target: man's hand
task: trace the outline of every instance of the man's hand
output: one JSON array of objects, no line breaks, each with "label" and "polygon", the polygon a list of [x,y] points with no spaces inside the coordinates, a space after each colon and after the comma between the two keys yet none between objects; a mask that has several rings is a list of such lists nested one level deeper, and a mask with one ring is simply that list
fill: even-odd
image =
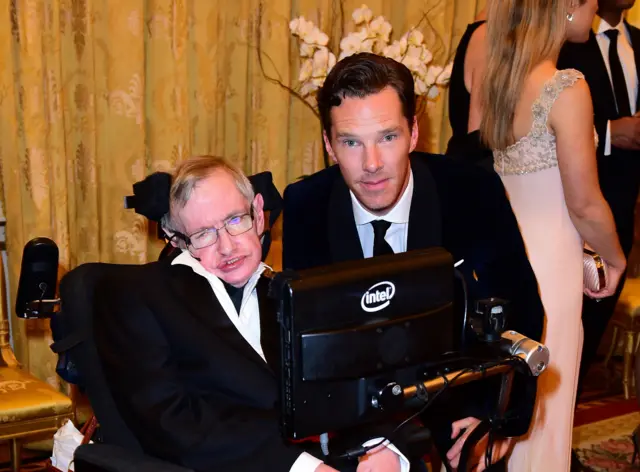
[{"label": "man's hand", "polygon": [[[452,439],[459,437],[447,454],[447,458],[451,466],[457,471],[463,446],[470,434],[481,421],[475,418],[469,417],[452,423]],[[486,470],[485,463],[485,458],[489,435],[485,434],[482,439],[477,442],[469,458],[470,464],[477,464],[476,472],[481,472]],[[497,462],[505,456],[511,447],[513,440],[509,438],[507,439],[496,439],[494,442],[492,458],[492,464]],[[463,434],[459,435],[464,430]]]},{"label": "man's hand", "polygon": [[640,150],[640,113],[638,113],[631,117],[625,117],[610,121],[611,140],[611,144],[616,147],[624,149],[636,150]]},{"label": "man's hand", "polygon": [[394,452],[385,446],[381,445],[367,452],[365,456],[361,457],[357,468],[357,472],[400,472],[401,468],[400,457]]}]

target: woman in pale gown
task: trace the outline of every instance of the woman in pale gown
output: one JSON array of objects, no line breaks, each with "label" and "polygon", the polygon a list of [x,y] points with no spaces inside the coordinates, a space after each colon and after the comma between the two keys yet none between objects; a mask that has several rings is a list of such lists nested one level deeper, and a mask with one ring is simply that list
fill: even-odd
[{"label": "woman in pale gown", "polygon": [[483,141],[493,150],[495,171],[501,176],[520,227],[532,267],[536,275],[545,312],[545,331],[543,342],[550,348],[551,360],[548,370],[539,378],[537,407],[529,435],[515,444],[509,463],[509,470],[515,472],[569,472],[573,417],[582,342],[581,309],[583,288],[582,265],[584,240],[603,257],[608,267],[609,284],[597,294],[586,290],[587,295],[597,298],[609,296],[614,292],[626,262],[618,241],[611,212],[600,191],[597,178],[593,113],[589,89],[581,73],[574,70],[557,71],[555,64],[560,48],[567,38],[577,42],[586,40],[597,7],[596,0],[501,0],[488,2],[486,44],[487,52],[486,71],[472,86],[469,130],[480,129]]}]

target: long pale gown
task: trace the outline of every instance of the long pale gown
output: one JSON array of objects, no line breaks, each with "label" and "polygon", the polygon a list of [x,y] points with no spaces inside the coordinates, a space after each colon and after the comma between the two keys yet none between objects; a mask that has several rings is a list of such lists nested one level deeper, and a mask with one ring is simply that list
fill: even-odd
[{"label": "long pale gown", "polygon": [[503,181],[522,234],[530,262],[537,279],[545,313],[545,328],[543,340],[550,350],[550,365],[538,380],[538,394],[533,422],[528,436],[516,443],[507,468],[511,472],[569,472],[573,419],[583,335],[581,319],[583,281],[582,262],[582,240],[571,220],[566,204],[556,151],[556,138],[547,125],[549,113],[554,103],[563,90],[584,78],[580,72],[570,69],[556,72],[552,78],[545,83],[539,96],[532,106],[533,123],[530,133],[503,151],[494,151],[494,166]]}]

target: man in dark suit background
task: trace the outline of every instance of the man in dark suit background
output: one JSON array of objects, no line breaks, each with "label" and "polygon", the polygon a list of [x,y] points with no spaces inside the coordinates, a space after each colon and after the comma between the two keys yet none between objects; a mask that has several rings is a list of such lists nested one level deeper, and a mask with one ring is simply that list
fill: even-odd
[{"label": "man in dark suit background", "polygon": [[[261,261],[262,250],[260,238],[264,228],[263,200],[261,195],[255,195],[251,184],[238,169],[217,158],[202,156],[184,161],[176,172],[171,189],[171,210],[162,220],[163,229],[181,251],[160,261],[120,271],[117,278],[104,278],[96,294],[95,341],[109,387],[118,410],[146,453],[199,471],[330,472],[336,470],[304,451],[303,447],[286,444],[280,435],[277,405],[278,398],[279,334],[275,310],[269,308],[268,281],[262,274],[268,269]],[[357,471],[407,471],[409,462],[391,445],[370,452]]]},{"label": "man in dark suit background", "polygon": [[[418,139],[413,78],[409,70],[398,62],[376,55],[364,53],[349,57],[337,63],[328,76],[318,96],[325,148],[333,161],[338,164],[288,186],[284,193],[283,234],[283,268],[298,270],[379,255],[442,245],[459,261],[469,289],[469,300],[499,296],[512,302],[512,310],[509,327],[535,339],[541,339],[543,311],[534,274],[530,266],[517,224],[499,177],[493,172],[438,156],[414,152]],[[454,468],[461,442],[457,442],[450,451],[452,434],[448,416],[436,419],[434,414],[430,419],[437,446],[441,454],[453,459]],[[459,432],[459,423],[454,425],[453,437]],[[464,403],[475,403],[470,397]],[[459,414],[466,410],[462,404]]]},{"label": "man in dark suit background", "polygon": [[[599,180],[603,195],[611,207],[623,251],[628,258],[633,244],[634,222],[634,213],[640,185],[640,128],[638,84],[640,61],[640,30],[623,21],[623,13],[634,5],[635,0],[598,0],[598,15],[588,41],[580,44],[566,43],[561,52],[558,62],[558,69],[575,68],[584,74],[591,91],[594,111],[594,121],[599,141],[597,151]],[[583,304],[583,314],[584,340],[579,385],[582,386],[585,375],[596,357],[598,347],[615,307],[624,283],[624,276],[614,296],[598,301],[585,297]]]}]

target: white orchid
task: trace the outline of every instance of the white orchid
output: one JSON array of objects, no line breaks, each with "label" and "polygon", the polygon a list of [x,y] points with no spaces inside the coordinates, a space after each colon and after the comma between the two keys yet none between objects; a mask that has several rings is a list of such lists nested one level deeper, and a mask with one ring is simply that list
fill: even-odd
[{"label": "white orchid", "polygon": [[363,23],[369,23],[373,16],[373,11],[363,4],[361,7],[355,10],[352,15],[355,25],[359,25]]},{"label": "white orchid", "polygon": [[432,86],[427,94],[427,98],[433,100],[437,98],[440,92],[439,88],[434,86]]},{"label": "white orchid", "polygon": [[323,46],[327,45],[329,39],[327,35],[321,31],[315,26],[308,34],[303,37],[303,40],[308,44],[318,45]]},{"label": "white orchid", "polygon": [[304,82],[310,79],[312,75],[313,71],[313,61],[310,57],[309,59],[304,60],[300,68],[299,76],[298,79],[300,82]]},{"label": "white orchid", "polygon": [[427,73],[427,66],[418,59],[420,58],[413,57],[406,55],[400,62],[406,66],[414,75],[421,77],[425,77]]},{"label": "white orchid", "polygon": [[395,60],[401,62],[402,58],[407,52],[408,44],[406,36],[403,36],[400,40],[396,40],[390,45],[386,47],[383,51],[384,56]]},{"label": "white orchid", "polygon": [[322,77],[326,77],[330,71],[336,63],[336,58],[334,54],[330,52],[327,48],[319,48],[315,53],[313,57],[313,72],[312,74],[314,78]]},{"label": "white orchid", "polygon": [[391,42],[392,25],[382,16],[377,16],[374,20],[372,10],[364,4],[352,13],[353,21],[359,28],[343,37],[339,44],[339,54],[338,59],[328,47],[329,37],[310,21],[301,16],[292,20],[289,25],[292,34],[300,39],[299,56],[304,59],[301,64],[298,79],[301,85],[299,92],[303,97],[310,97],[322,86],[327,76],[338,61],[357,53],[368,52],[387,57],[402,63],[410,70],[413,76],[416,94],[434,99],[439,95],[440,89],[448,84],[450,79],[452,64],[448,64],[444,67],[432,64],[433,55],[425,43],[423,32],[412,27],[398,40]]},{"label": "white orchid", "polygon": [[290,31],[293,35],[297,35],[299,30],[300,18],[304,18],[303,17],[299,17],[294,19],[289,22],[289,27]]},{"label": "white orchid", "polygon": [[300,46],[300,56],[303,57],[312,57],[316,49],[314,46],[305,42],[302,42]]},{"label": "white orchid", "polygon": [[436,81],[437,85],[446,85],[449,83],[452,71],[453,62],[452,64],[450,61],[450,63],[446,65],[441,73],[438,77]]},{"label": "white orchid", "polygon": [[427,93],[428,91],[428,87],[424,80],[423,80],[419,77],[415,77],[414,82],[414,91],[416,95],[423,95]]},{"label": "white orchid", "polygon": [[422,48],[421,55],[421,60],[426,64],[430,64],[433,59],[433,55],[424,45]]},{"label": "white orchid", "polygon": [[364,43],[368,40],[368,33],[365,28],[361,28],[359,31],[350,33],[341,40],[340,45],[340,51],[339,60],[357,53],[361,52],[365,52],[366,47]]},{"label": "white orchid", "polygon": [[408,41],[409,45],[419,46],[423,44],[424,39],[424,35],[420,31],[415,29],[411,29],[407,34],[408,34]]},{"label": "white orchid", "polygon": [[442,72],[443,68],[439,66],[433,66],[429,67],[425,76],[425,79],[428,84],[436,84],[438,78]]},{"label": "white orchid", "polygon": [[[305,43],[309,45],[327,46],[329,37],[310,21],[305,19],[302,15],[300,17],[293,20],[289,23],[289,27],[292,34],[300,38]],[[308,49],[304,51],[308,54]]]},{"label": "white orchid", "polygon": [[369,24],[369,31],[380,39],[386,43],[388,43],[390,39],[390,35],[392,31],[392,25],[388,22],[381,16],[380,15]]},{"label": "white orchid", "polygon": [[304,83],[300,90],[300,94],[304,97],[308,96],[317,91],[321,87],[324,82],[324,78],[314,78]]},{"label": "white orchid", "polygon": [[289,24],[290,30],[294,36],[298,36],[302,39],[311,33],[315,27],[312,21],[307,20],[302,16],[299,17],[293,20]]}]

